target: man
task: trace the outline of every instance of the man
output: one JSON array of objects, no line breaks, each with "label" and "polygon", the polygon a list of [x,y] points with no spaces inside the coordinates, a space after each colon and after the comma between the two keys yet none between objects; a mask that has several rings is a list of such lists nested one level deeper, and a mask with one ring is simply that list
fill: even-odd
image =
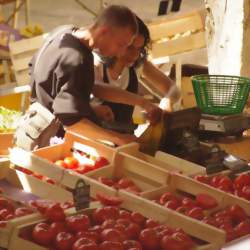
[{"label": "man", "polygon": [[144,108],[148,113],[148,119],[155,123],[159,117],[160,112],[156,107],[141,97],[118,89],[100,85],[94,85],[94,71],[92,49],[105,56],[115,56],[124,53],[127,47],[132,41],[137,32],[137,23],[134,15],[127,7],[113,5],[105,9],[90,28],[86,29],[77,29],[73,27],[65,27],[61,30],[57,30],[52,34],[50,39],[40,50],[32,60],[31,65],[31,74],[32,84],[31,102],[38,102],[51,111],[60,121],[64,128],[94,139],[108,140],[118,145],[124,144],[135,140],[135,137],[131,135],[121,134],[104,129],[98,125],[99,121],[94,111],[90,105],[90,95],[92,91],[95,96],[110,101],[133,105],[138,105]]}]

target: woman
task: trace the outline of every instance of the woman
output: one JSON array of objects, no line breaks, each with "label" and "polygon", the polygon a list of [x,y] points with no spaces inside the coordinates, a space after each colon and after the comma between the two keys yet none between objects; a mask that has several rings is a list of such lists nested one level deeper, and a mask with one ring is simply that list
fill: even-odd
[{"label": "woman", "polygon": [[[95,76],[97,82],[103,82],[134,93],[138,93],[138,84],[139,84],[137,75],[140,70],[142,76],[156,89],[164,96],[171,100],[173,103],[179,99],[179,92],[173,81],[151,63],[147,59],[148,51],[150,44],[150,36],[148,28],[141,19],[137,16],[138,28],[138,34],[131,45],[127,49],[124,55],[115,58],[103,60],[95,54]],[[113,120],[125,123],[131,123],[132,121],[133,107],[127,105],[105,102],[103,102],[102,105],[95,106],[95,110],[98,116],[103,119],[109,121]],[[165,97],[161,101],[160,107],[167,110],[167,104]],[[96,105],[96,99],[92,105]]]}]

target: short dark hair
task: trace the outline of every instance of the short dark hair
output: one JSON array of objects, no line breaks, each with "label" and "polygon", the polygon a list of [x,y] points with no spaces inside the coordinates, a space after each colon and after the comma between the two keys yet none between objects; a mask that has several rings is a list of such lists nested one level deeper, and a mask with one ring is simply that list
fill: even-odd
[{"label": "short dark hair", "polygon": [[133,13],[128,7],[120,5],[110,5],[102,11],[95,21],[93,27],[97,27],[101,25],[107,25],[119,28],[122,28],[129,27],[133,34],[137,34],[138,27],[135,15]]}]

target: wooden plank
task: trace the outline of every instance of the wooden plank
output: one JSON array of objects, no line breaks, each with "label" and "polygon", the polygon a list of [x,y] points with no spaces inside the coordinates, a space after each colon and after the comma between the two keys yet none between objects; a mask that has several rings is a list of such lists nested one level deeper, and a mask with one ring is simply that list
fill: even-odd
[{"label": "wooden plank", "polygon": [[25,56],[25,57],[18,59],[16,59],[13,63],[13,69],[16,71],[20,71],[27,70],[29,66],[28,65],[31,59],[31,57],[29,56]]},{"label": "wooden plank", "polygon": [[153,59],[160,57],[164,57],[191,50],[202,48],[206,46],[205,33],[206,32],[197,32],[199,33],[195,33],[188,36],[184,36],[177,39],[166,41],[161,42],[153,43],[152,48],[150,55],[151,55]]},{"label": "wooden plank", "polygon": [[9,151],[8,153],[8,148],[11,148],[13,145],[13,133],[0,133],[0,155],[8,155]]},{"label": "wooden plank", "polygon": [[197,30],[204,30],[204,27],[202,17],[198,14],[200,13],[196,13],[194,14],[189,16],[181,17],[177,19],[173,20],[168,20],[168,21],[156,24],[154,23],[148,25],[150,32],[151,39],[154,41],[161,39],[161,38],[174,36],[174,35],[179,33],[183,33],[190,30],[190,31]]}]

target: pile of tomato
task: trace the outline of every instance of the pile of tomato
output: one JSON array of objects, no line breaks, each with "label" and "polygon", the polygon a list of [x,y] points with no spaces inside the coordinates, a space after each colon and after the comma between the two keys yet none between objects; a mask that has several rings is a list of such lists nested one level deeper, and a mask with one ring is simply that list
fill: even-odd
[{"label": "pile of tomato", "polygon": [[221,190],[235,195],[241,197],[250,201],[250,175],[246,174],[241,174],[238,176],[233,180],[232,180],[227,176],[219,175],[211,177],[204,175],[198,175],[194,177],[194,179],[205,184],[209,185]]},{"label": "pile of tomato", "polygon": [[138,212],[131,212],[112,206],[106,206],[95,209],[90,215],[80,213],[66,217],[59,205],[54,204],[45,211],[46,221],[37,224],[32,228],[22,231],[19,236],[23,238],[34,242],[49,249],[64,250],[140,250],[144,249],[151,250],[187,250],[192,249],[195,245],[194,241],[181,229],[177,229],[171,228],[165,225],[161,225],[155,220],[146,218]]},{"label": "pile of tomato", "polygon": [[83,157],[85,157],[87,161],[83,164],[84,163],[81,164],[74,156],[70,156],[66,157],[63,159],[55,161],[55,164],[65,169],[69,169],[74,171],[80,174],[84,174],[89,172],[103,167],[109,164],[109,162],[106,158],[102,156],[96,157],[91,157],[91,160],[88,159],[90,159],[88,155],[84,155]]},{"label": "pile of tomato", "polygon": [[234,239],[245,235],[250,234],[250,220],[247,215],[246,211],[238,205],[232,205],[227,207],[224,209],[215,210],[218,205],[217,200],[210,196],[211,195],[201,193],[197,195],[195,199],[188,197],[178,197],[170,192],[166,192],[161,195],[159,199],[154,201],[159,204],[180,213],[208,224],[225,231],[227,236],[227,241],[230,241]]},{"label": "pile of tomato", "polygon": [[101,182],[101,183],[114,188],[117,189],[123,189],[127,191],[135,194],[138,195],[141,193],[141,189],[134,183],[134,181],[126,177],[120,178],[112,178],[104,177],[100,177],[99,176],[98,181]]}]

